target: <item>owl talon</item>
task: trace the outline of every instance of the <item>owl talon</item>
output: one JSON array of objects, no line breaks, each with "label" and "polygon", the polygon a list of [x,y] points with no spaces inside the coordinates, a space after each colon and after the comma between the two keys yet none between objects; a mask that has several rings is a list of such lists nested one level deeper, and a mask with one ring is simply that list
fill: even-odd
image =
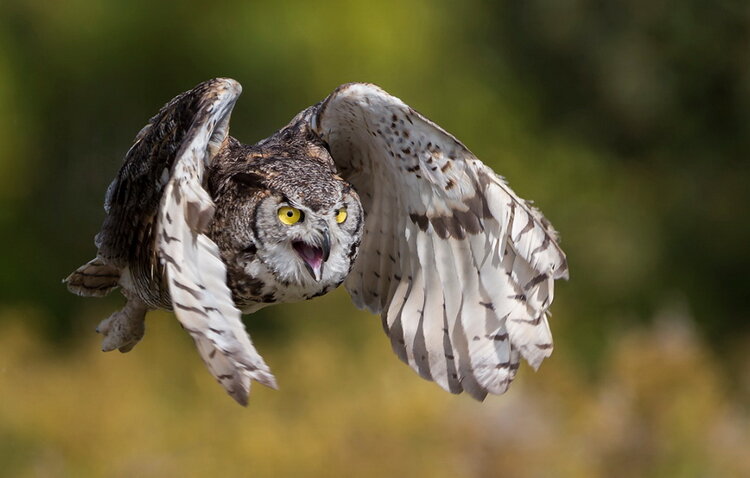
[{"label": "owl talon", "polygon": [[143,337],[145,330],[145,314],[147,310],[146,306],[140,300],[134,299],[129,299],[125,307],[121,310],[114,313],[109,317],[100,322],[95,331],[104,336],[102,343],[102,351],[107,352],[117,349],[123,353],[130,351]]}]

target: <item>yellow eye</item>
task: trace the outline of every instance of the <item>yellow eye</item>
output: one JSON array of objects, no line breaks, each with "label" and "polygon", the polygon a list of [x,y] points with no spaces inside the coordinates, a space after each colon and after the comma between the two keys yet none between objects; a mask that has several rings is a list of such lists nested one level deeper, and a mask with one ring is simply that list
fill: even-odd
[{"label": "yellow eye", "polygon": [[347,212],[345,208],[340,208],[336,213],[336,214],[335,218],[337,223],[342,223],[346,220],[347,216]]},{"label": "yellow eye", "polygon": [[278,217],[281,222],[287,225],[292,225],[300,221],[302,214],[300,210],[293,207],[285,206],[278,209]]}]

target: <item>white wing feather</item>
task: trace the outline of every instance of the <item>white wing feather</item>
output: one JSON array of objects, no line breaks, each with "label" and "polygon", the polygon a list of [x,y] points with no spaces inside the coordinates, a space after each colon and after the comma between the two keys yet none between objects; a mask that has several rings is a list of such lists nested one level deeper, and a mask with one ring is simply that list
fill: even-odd
[{"label": "white wing feather", "polygon": [[216,245],[203,233],[213,217],[214,205],[209,195],[202,185],[204,170],[228,134],[228,123],[231,110],[242,89],[236,81],[226,79],[216,89],[217,94],[207,99],[203,109],[199,112],[178,152],[170,177],[163,194],[159,212],[157,244],[159,256],[165,267],[167,281],[175,314],[183,326],[192,336],[199,352],[211,373],[235,400],[246,406],[251,379],[275,388],[275,379],[251,342],[241,320],[241,313],[235,306],[226,283],[226,270]]},{"label": "white wing feather", "polygon": [[399,100],[372,84],[348,84],[338,88],[312,113],[311,128],[328,144],[333,158],[342,174],[360,193],[367,216],[360,253],[346,285],[356,305],[382,314],[384,328],[390,337],[394,352],[417,372],[455,394],[465,390],[480,401],[487,393],[502,394],[515,376],[520,355],[535,368],[552,352],[552,339],[547,319],[555,279],[567,277],[567,261],[557,242],[556,232],[538,211],[517,196],[502,179],[480,161],[458,140]]}]

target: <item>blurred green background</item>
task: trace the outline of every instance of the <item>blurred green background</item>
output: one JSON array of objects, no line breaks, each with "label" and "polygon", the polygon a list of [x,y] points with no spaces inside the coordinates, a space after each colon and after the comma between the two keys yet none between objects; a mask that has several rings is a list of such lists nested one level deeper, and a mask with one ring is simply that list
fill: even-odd
[{"label": "blurred green background", "polygon": [[[750,233],[750,5],[746,0],[610,1],[587,0],[310,2],[91,0],[3,0],[0,4],[0,338],[0,476],[255,476],[606,477],[750,476],[750,323],[747,305]],[[376,82],[459,137],[479,158],[507,177],[517,194],[535,201],[560,232],[570,262],[571,281],[559,284],[551,322],[557,349],[536,374],[524,366],[509,393],[478,403],[465,396],[452,396],[418,377],[393,356],[377,318],[353,309],[343,289],[308,304],[277,306],[245,319],[249,330],[280,382],[280,392],[254,387],[248,409],[238,408],[208,376],[189,339],[169,313],[151,313],[145,340],[130,354],[102,354],[93,327],[122,302],[119,297],[88,301],[68,294],[60,280],[94,255],[93,237],[103,220],[102,196],[136,133],[167,100],[199,82],[215,76],[232,76],[245,86],[232,120],[232,135],[250,144],[265,137],[343,82]]]}]

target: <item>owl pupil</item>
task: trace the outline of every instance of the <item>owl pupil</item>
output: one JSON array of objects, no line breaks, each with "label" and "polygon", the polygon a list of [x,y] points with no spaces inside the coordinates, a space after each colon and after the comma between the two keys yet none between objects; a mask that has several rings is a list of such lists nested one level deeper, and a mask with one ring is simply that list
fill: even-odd
[{"label": "owl pupil", "polygon": [[289,218],[293,217],[294,213],[291,211],[287,211],[286,215],[288,216],[286,217],[291,217]]}]

